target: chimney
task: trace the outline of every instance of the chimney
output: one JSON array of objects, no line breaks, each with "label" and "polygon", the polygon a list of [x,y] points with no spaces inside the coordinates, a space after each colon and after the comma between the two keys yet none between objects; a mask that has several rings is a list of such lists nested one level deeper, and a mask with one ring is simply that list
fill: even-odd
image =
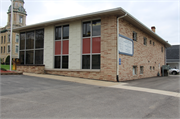
[{"label": "chimney", "polygon": [[151,29],[155,34],[155,29],[156,29],[154,25],[153,27],[152,25]]}]

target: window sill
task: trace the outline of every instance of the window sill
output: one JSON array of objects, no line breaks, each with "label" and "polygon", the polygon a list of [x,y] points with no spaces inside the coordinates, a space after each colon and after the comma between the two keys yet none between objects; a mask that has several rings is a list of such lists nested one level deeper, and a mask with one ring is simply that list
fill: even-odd
[{"label": "window sill", "polygon": [[44,70],[57,71],[69,71],[73,72],[71,71],[78,72],[100,72],[102,70],[98,69],[90,69],[92,70],[88,69],[51,69],[47,68]]}]

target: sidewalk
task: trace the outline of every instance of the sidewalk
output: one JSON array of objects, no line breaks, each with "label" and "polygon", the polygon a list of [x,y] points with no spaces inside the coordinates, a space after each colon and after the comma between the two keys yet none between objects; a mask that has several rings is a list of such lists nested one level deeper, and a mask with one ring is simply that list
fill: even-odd
[{"label": "sidewalk", "polygon": [[92,79],[79,78],[73,77],[60,76],[56,75],[42,74],[27,73],[23,73],[24,75],[38,77],[53,79],[58,80],[73,82],[84,84],[100,86],[112,88],[123,89],[135,91],[142,92],[158,94],[163,95],[169,96],[176,97],[180,98],[180,93],[176,92],[168,91],[161,90],[148,88],[144,88],[137,86],[138,87],[134,86],[129,86],[125,85],[128,83],[116,82],[104,81]]},{"label": "sidewalk", "polygon": [[91,85],[102,86],[108,87],[121,84],[125,84],[126,83],[114,82],[106,81],[102,80],[104,81],[92,79],[79,78],[75,77],[60,76],[56,75],[42,74],[27,73],[22,73],[25,75],[39,77],[48,78],[58,80],[68,81],[73,82],[85,84]]}]

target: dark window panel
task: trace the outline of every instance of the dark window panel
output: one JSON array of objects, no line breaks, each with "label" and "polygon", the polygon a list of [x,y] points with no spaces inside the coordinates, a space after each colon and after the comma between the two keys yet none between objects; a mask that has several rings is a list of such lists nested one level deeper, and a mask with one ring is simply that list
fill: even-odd
[{"label": "dark window panel", "polygon": [[24,51],[20,51],[20,57],[19,55],[20,59],[20,64],[24,64]]},{"label": "dark window panel", "polygon": [[30,32],[27,32],[26,35],[26,49],[34,49],[34,31]]},{"label": "dark window panel", "polygon": [[92,55],[92,69],[100,69],[100,55]]},{"label": "dark window panel", "polygon": [[55,40],[61,40],[61,27],[56,27],[55,30]]},{"label": "dark window panel", "polygon": [[67,69],[68,69],[68,56],[62,56],[62,68]]},{"label": "dark window panel", "polygon": [[35,64],[43,64],[43,50],[36,50],[35,53]]},{"label": "dark window panel", "polygon": [[92,22],[84,22],[83,25],[83,37],[89,37],[91,33],[90,29],[91,23]]},{"label": "dark window panel", "polygon": [[64,27],[63,25],[63,39],[69,39],[69,25],[65,25]]},{"label": "dark window panel", "polygon": [[34,49],[33,51],[26,51],[26,64],[33,64],[34,53]]},{"label": "dark window panel", "polygon": [[92,36],[97,36],[101,35],[101,20],[94,20],[96,21],[92,21]]},{"label": "dark window panel", "polygon": [[35,48],[44,48],[44,30],[37,30],[35,34]]},{"label": "dark window panel", "polygon": [[20,36],[20,50],[26,49],[25,48],[25,35],[26,37],[25,33],[21,33]]},{"label": "dark window panel", "polygon": [[137,33],[133,31],[133,40],[136,41],[137,41]]},{"label": "dark window panel", "polygon": [[90,55],[83,55],[82,58],[82,69],[90,69]]},{"label": "dark window panel", "polygon": [[61,60],[61,56],[55,56],[54,67],[55,68],[60,68],[61,67],[60,64]]}]

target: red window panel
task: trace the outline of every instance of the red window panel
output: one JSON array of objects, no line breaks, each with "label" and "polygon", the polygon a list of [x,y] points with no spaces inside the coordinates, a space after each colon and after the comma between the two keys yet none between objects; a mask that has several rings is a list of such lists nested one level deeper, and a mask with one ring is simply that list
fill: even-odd
[{"label": "red window panel", "polygon": [[65,40],[64,42],[63,40],[63,54],[69,54],[69,40]]},{"label": "red window panel", "polygon": [[61,55],[61,41],[56,41],[55,44],[55,55]]},{"label": "red window panel", "polygon": [[92,53],[100,53],[101,51],[100,52],[101,48],[101,38],[99,37],[95,38],[92,38]]},{"label": "red window panel", "polygon": [[89,54],[90,52],[90,38],[87,38],[83,39],[83,54]]}]

